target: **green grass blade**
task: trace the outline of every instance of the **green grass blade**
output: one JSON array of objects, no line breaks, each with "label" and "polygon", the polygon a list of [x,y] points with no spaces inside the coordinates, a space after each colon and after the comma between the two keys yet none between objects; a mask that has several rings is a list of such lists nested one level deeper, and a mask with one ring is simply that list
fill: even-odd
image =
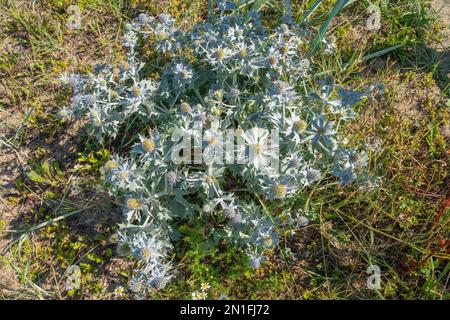
[{"label": "green grass blade", "polygon": [[211,22],[212,22],[214,13],[213,7],[214,9],[214,4],[215,0],[208,0],[208,21]]},{"label": "green grass blade", "polygon": [[308,56],[310,56],[316,51],[319,46],[320,42],[324,39],[326,32],[331,22],[336,15],[341,11],[344,6],[349,0],[338,0],[330,13],[325,21],[320,28],[318,34],[314,39],[310,48],[308,52]]},{"label": "green grass blade", "polygon": [[304,14],[300,21],[300,23],[304,23],[311,15],[320,5],[323,1],[324,0],[317,0]]},{"label": "green grass blade", "polygon": [[383,55],[387,53],[395,50],[405,45],[406,44],[400,44],[392,46],[391,47],[380,50],[362,57],[362,61],[366,61]]}]

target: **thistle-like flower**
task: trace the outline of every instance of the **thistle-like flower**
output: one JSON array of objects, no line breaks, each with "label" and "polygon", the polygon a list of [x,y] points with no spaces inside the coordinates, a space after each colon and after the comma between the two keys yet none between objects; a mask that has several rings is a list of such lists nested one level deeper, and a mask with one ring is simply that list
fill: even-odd
[{"label": "thistle-like flower", "polygon": [[156,132],[148,136],[139,135],[139,142],[135,144],[131,152],[131,154],[139,158],[140,161],[148,166],[148,162],[157,160],[161,158],[162,147],[161,144],[161,136]]}]

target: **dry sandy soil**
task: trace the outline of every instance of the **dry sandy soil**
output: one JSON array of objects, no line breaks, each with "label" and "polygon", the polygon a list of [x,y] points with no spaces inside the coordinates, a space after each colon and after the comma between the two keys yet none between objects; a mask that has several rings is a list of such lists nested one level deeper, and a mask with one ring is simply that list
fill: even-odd
[{"label": "dry sandy soil", "polygon": [[447,38],[446,45],[449,46],[450,44],[450,31],[448,27],[450,26],[450,0],[433,0],[434,9],[441,10],[441,19],[442,23],[447,26]]}]

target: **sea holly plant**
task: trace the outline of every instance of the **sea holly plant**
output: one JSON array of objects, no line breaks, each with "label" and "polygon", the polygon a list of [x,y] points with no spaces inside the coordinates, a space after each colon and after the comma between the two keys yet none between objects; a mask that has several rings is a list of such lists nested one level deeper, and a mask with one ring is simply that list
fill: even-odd
[{"label": "sea holly plant", "polygon": [[[276,28],[264,28],[259,11],[245,9],[231,1],[221,1],[212,13],[215,17],[186,30],[177,29],[175,20],[165,13],[155,17],[144,14],[125,26],[123,43],[127,58],[116,65],[97,65],[90,75],[65,75],[62,81],[73,90],[71,105],[62,109],[59,116],[64,119],[76,118],[85,120],[87,132],[101,144],[107,141],[119,144],[118,150],[101,169],[105,189],[122,204],[123,221],[120,225],[118,253],[124,256],[133,255],[139,262],[130,284],[132,290],[141,293],[153,288],[163,288],[176,274],[173,245],[181,238],[177,228],[181,223],[207,217],[215,221],[211,237],[218,243],[226,241],[247,253],[250,267],[259,268],[264,262],[266,253],[276,247],[282,233],[287,230],[294,230],[308,223],[307,211],[284,210],[280,213],[270,212],[263,203],[283,203],[328,177],[345,187],[351,184],[366,187],[370,181],[367,151],[362,147],[351,147],[340,131],[342,124],[355,118],[355,104],[363,104],[370,91],[362,92],[335,84],[331,78],[318,77],[306,54],[313,38],[306,26],[295,23],[291,16],[284,16]],[[158,74],[149,77],[140,47],[144,44],[151,44],[157,53]]]}]

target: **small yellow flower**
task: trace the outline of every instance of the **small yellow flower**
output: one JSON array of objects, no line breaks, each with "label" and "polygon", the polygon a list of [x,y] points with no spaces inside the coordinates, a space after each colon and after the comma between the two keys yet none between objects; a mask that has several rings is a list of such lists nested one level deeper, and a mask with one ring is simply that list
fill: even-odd
[{"label": "small yellow flower", "polygon": [[280,48],[280,52],[285,55],[286,54],[287,54],[289,50],[287,46],[283,46]]},{"label": "small yellow flower", "polygon": [[156,146],[155,142],[151,139],[144,139],[142,142],[142,148],[147,152],[152,152],[154,151]]},{"label": "small yellow flower", "polygon": [[124,288],[121,286],[119,286],[115,288],[114,293],[115,297],[119,298],[123,296],[124,294]]},{"label": "small yellow flower", "polygon": [[306,129],[307,125],[307,123],[303,120],[299,120],[294,123],[294,127],[297,133],[301,133],[302,132]]},{"label": "small yellow flower", "polygon": [[181,70],[179,73],[180,77],[183,79],[187,79],[189,76],[189,74],[187,70]]},{"label": "small yellow flower", "polygon": [[153,255],[153,251],[151,247],[148,246],[143,249],[142,255],[145,260],[149,260]]},{"label": "small yellow flower", "polygon": [[141,206],[141,204],[139,200],[134,198],[131,198],[127,200],[127,205],[130,209],[135,210],[139,209]]},{"label": "small yellow flower", "polygon": [[214,95],[216,99],[221,100],[223,99],[223,94],[221,90],[218,90],[214,92]]},{"label": "small yellow flower", "polygon": [[128,62],[124,61],[121,61],[119,64],[119,68],[124,71],[128,71],[131,68]]},{"label": "small yellow flower", "polygon": [[119,96],[120,95],[116,92],[118,91],[112,90],[111,89],[110,96],[112,100],[116,100]]},{"label": "small yellow flower", "polygon": [[163,30],[159,30],[156,34],[157,40],[162,41],[166,40],[168,38],[168,34]]},{"label": "small yellow flower", "polygon": [[279,199],[281,199],[285,197],[287,193],[287,186],[283,184],[278,184],[275,189],[276,193],[276,197]]},{"label": "small yellow flower", "polygon": [[221,112],[220,108],[214,108],[212,111],[213,114],[218,117],[221,115],[222,111]]},{"label": "small yellow flower", "polygon": [[95,118],[99,118],[99,113],[96,111],[92,111],[91,114],[92,117]]},{"label": "small yellow flower", "polygon": [[269,56],[269,57],[268,61],[271,66],[275,66],[277,63],[277,58],[273,55]]},{"label": "small yellow flower", "polygon": [[105,169],[109,171],[117,168],[118,166],[117,162],[113,160],[108,160],[110,161],[107,161],[105,165]]},{"label": "small yellow flower", "polygon": [[184,102],[182,102],[180,107],[181,111],[185,113],[189,113],[191,112],[191,108],[189,104],[190,103]]},{"label": "small yellow flower", "polygon": [[98,117],[97,116],[94,120],[94,124],[96,127],[100,127],[102,124],[102,122],[100,118]]},{"label": "small yellow flower", "polygon": [[201,283],[201,287],[200,285],[202,291],[205,291],[209,289],[210,287],[209,283]]},{"label": "small yellow flower", "polygon": [[221,61],[225,58],[225,50],[223,48],[219,48],[215,51],[215,55],[218,60]]},{"label": "small yellow flower", "polygon": [[207,138],[207,141],[209,145],[213,145],[217,144],[217,139],[213,136],[211,136]]},{"label": "small yellow flower", "polygon": [[273,239],[270,237],[266,237],[264,240],[264,242],[267,247],[271,247],[273,244]]},{"label": "small yellow flower", "polygon": [[127,179],[128,179],[129,175],[127,171],[120,171],[118,175],[121,180],[123,181]]},{"label": "small yellow flower", "polygon": [[263,144],[259,142],[257,143],[256,143],[255,147],[255,151],[257,155],[261,155],[263,151]]},{"label": "small yellow flower", "polygon": [[142,92],[141,88],[140,88],[136,86],[132,88],[132,91],[133,95],[137,97],[141,95],[142,93]]}]

